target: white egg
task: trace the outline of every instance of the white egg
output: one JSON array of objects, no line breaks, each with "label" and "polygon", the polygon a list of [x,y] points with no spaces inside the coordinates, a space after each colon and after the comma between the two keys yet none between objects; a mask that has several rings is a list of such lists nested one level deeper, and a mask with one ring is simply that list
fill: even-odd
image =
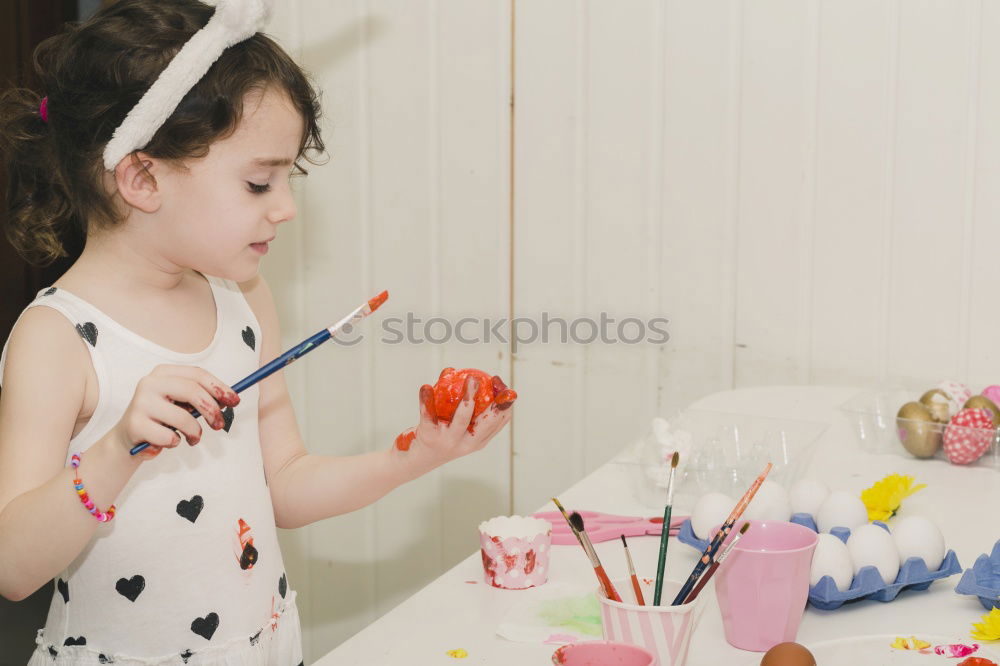
[{"label": "white egg", "polygon": [[867,510],[864,504],[858,496],[845,491],[833,491],[820,506],[815,518],[819,532],[827,533],[834,527],[844,527],[851,530],[860,525],[868,524]]},{"label": "white egg", "polygon": [[829,495],[830,491],[826,484],[816,478],[805,478],[792,485],[789,495],[792,513],[806,513],[811,515],[815,518],[820,507]]},{"label": "white egg", "polygon": [[847,547],[854,566],[855,576],[864,566],[874,566],[878,571],[884,583],[888,585],[895,581],[899,570],[899,555],[893,537],[884,529],[874,524],[865,524],[853,529],[847,543]]},{"label": "white egg", "polygon": [[780,521],[789,521],[792,511],[787,492],[782,486],[770,480],[765,480],[761,485],[746,510],[745,517],[749,519]]},{"label": "white egg", "polygon": [[695,505],[691,517],[692,527],[695,535],[701,539],[709,539],[711,528],[724,522],[735,507],[736,502],[726,495],[719,493],[708,493],[700,498]]},{"label": "white egg", "polygon": [[830,534],[820,534],[813,556],[810,573],[810,585],[816,585],[823,576],[831,576],[839,590],[844,591],[850,588],[854,574],[854,569],[848,548],[839,538]]},{"label": "white egg", "polygon": [[945,544],[943,536],[935,524],[925,518],[917,516],[911,516],[895,522],[892,527],[892,535],[899,553],[899,561],[901,566],[911,557],[916,557],[924,560],[929,571],[933,572],[939,569],[945,555]]}]

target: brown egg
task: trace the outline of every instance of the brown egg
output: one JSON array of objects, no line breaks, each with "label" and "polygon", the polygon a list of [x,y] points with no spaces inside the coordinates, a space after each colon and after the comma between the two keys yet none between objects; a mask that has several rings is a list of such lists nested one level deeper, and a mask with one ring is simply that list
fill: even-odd
[{"label": "brown egg", "polygon": [[925,406],[930,412],[933,419],[941,423],[948,423],[951,416],[949,409],[950,396],[941,389],[932,389],[927,391],[920,397],[919,402]]},{"label": "brown egg", "polygon": [[774,646],[765,653],[760,663],[760,666],[816,666],[815,659],[809,650],[800,644],[793,642],[785,642]]},{"label": "brown egg", "polygon": [[981,395],[977,395],[970,398],[963,407],[963,409],[972,408],[980,408],[985,409],[990,412],[994,427],[1000,427],[1000,409],[993,401],[986,397]]},{"label": "brown egg", "polygon": [[928,458],[933,456],[942,445],[942,426],[933,419],[931,413],[924,404],[916,402],[910,402],[903,405],[897,414],[897,434],[904,448],[912,455],[918,458]]}]

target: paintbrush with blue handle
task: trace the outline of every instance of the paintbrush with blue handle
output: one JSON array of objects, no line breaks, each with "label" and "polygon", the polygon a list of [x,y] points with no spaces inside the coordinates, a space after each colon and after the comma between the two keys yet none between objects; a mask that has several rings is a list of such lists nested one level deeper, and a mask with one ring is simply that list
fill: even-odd
[{"label": "paintbrush with blue handle", "polygon": [[[239,393],[293,362],[332,337],[349,325],[353,326],[379,308],[388,298],[388,291],[383,291],[357,308],[334,325],[324,329],[303,341],[232,386],[234,392]],[[142,442],[132,448],[129,454],[134,455],[149,447],[149,442]],[[200,412],[192,407],[189,412],[196,418],[200,417]]]}]

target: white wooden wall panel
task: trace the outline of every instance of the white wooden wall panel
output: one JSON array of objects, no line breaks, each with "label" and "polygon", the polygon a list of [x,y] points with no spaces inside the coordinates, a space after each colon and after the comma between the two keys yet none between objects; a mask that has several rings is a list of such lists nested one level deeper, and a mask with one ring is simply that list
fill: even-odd
[{"label": "white wooden wall panel", "polygon": [[662,172],[658,176],[662,201],[660,215],[659,300],[658,315],[669,318],[670,343],[660,349],[657,389],[660,395],[658,413],[667,415],[722,386],[732,386],[734,340],[737,203],[742,24],[742,3],[734,0],[713,0],[705,2],[674,2],[665,4],[661,66],[664,75],[662,113]]},{"label": "white wooden wall panel", "polygon": [[[547,3],[516,3],[515,44],[515,97],[513,294],[514,312],[519,316],[548,311],[553,317],[571,318],[585,309],[584,234],[584,154],[579,143],[586,120],[580,94],[585,68],[579,57],[586,30],[582,15],[574,10],[576,0],[558,0]],[[548,499],[545,495],[567,487],[584,474],[584,384],[587,378],[582,347],[552,342],[517,350],[512,378],[520,397],[513,423],[515,443],[513,488],[515,513],[531,512]],[[550,485],[544,487],[537,479],[546,474]]]},{"label": "white wooden wall panel", "polygon": [[882,336],[883,280],[891,267],[886,241],[890,230],[888,173],[892,162],[890,129],[894,121],[896,4],[890,1],[851,0],[822,3],[818,67],[815,213],[810,321],[811,335],[811,382],[864,384],[878,381],[886,339]]},{"label": "white wooden wall panel", "polygon": [[812,129],[815,59],[813,43],[816,29],[813,19],[815,0],[762,0],[743,4],[742,64],[737,243],[736,358],[734,382],[737,387],[761,383],[795,383],[802,380],[809,361],[801,343],[804,326],[802,291],[812,287],[808,263],[801,260],[811,254],[812,221],[811,216]]},{"label": "white wooden wall panel", "polygon": [[511,429],[484,451],[407,486],[370,508],[282,536],[287,567],[300,596],[308,658],[320,656],[475,548],[475,523],[499,513],[532,511],[639,435],[653,414],[668,415],[714,390],[769,383],[929,384],[947,377],[999,384],[994,248],[1000,240],[1000,7],[980,0],[680,0],[501,2],[366,0],[336,3],[297,0],[274,29],[323,87],[330,162],[300,184],[300,221],[287,225],[267,267],[290,344],[381,287],[393,294],[384,315],[507,317],[668,317],[671,342],[663,347],[539,342],[511,351],[507,345],[385,345],[372,338],[355,347],[328,350],[287,372],[309,448],[318,453],[345,454],[385,447],[416,418],[416,389],[446,365],[482,367],[508,378],[521,397]]},{"label": "white wooden wall panel", "polygon": [[996,303],[993,287],[999,282],[996,248],[1000,246],[1000,178],[1000,87],[994,83],[1000,80],[1000,3],[982,2],[981,19],[976,40],[980,50],[977,85],[975,158],[973,162],[974,174],[970,184],[972,188],[971,200],[973,225],[970,239],[972,280],[969,307],[968,374],[970,381],[983,385],[996,383],[997,370],[1000,366],[1000,349],[997,344]]},{"label": "white wooden wall panel", "polygon": [[977,6],[970,1],[938,2],[900,2],[896,119],[893,149],[895,153],[892,186],[891,288],[889,293],[886,355],[889,377],[912,381],[963,374],[967,324],[961,320],[965,286],[963,278],[966,180],[966,151],[971,148],[967,139],[971,83],[969,63],[970,14]]}]

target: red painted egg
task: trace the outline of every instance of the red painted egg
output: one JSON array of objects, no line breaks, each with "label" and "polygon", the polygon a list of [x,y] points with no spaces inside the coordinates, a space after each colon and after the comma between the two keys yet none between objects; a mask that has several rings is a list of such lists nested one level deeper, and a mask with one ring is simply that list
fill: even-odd
[{"label": "red painted egg", "polygon": [[441,374],[433,388],[435,411],[439,421],[450,422],[459,404],[464,397],[466,377],[478,380],[478,387],[474,397],[473,420],[493,403],[496,393],[492,381],[492,376],[478,369],[466,369],[456,370],[452,368],[446,368]]}]

